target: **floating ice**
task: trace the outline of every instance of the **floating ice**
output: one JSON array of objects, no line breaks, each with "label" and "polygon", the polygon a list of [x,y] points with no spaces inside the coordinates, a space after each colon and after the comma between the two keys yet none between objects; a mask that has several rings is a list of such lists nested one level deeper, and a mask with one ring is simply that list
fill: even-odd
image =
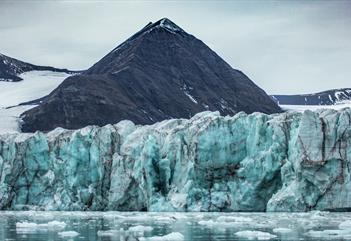
[{"label": "floating ice", "polygon": [[62,237],[74,237],[79,236],[79,233],[75,231],[62,231],[64,232],[59,232],[58,235]]},{"label": "floating ice", "polygon": [[273,231],[275,233],[279,233],[284,234],[293,232],[293,230],[288,228],[274,228]]},{"label": "floating ice", "polygon": [[267,240],[272,239],[278,237],[275,235],[271,234],[267,232],[257,231],[246,230],[244,231],[240,231],[235,233],[235,235],[249,239]]},{"label": "floating ice", "polygon": [[337,238],[339,239],[344,238],[350,239],[351,237],[351,231],[349,230],[323,230],[319,231],[311,230],[307,232],[306,235],[309,236],[316,238],[329,238],[327,239],[334,238],[332,239]]},{"label": "floating ice", "polygon": [[351,220],[346,220],[348,221],[345,221],[339,224],[339,229],[341,229],[346,230],[346,229],[351,231]]},{"label": "floating ice", "polygon": [[209,220],[202,220],[198,222],[200,226],[201,225],[208,226],[208,227],[225,228],[229,228],[238,227],[250,224],[251,226],[253,222],[253,219],[248,217],[232,216],[219,216],[215,221],[211,219]]},{"label": "floating ice", "polygon": [[118,230],[99,230],[97,233],[98,236],[116,236],[122,233],[123,232],[125,231],[122,229]]},{"label": "floating ice", "polygon": [[128,231],[133,232],[149,232],[153,230],[153,227],[149,226],[145,226],[139,225],[138,226],[134,226],[129,228]]},{"label": "floating ice", "polygon": [[17,222],[16,224],[16,228],[37,228],[39,225],[40,224],[29,222]]},{"label": "floating ice", "polygon": [[162,236],[156,236],[144,238],[141,238],[138,240],[143,241],[183,241],[184,239],[184,237],[181,233],[177,232],[172,232],[172,233]]},{"label": "floating ice", "polygon": [[232,216],[221,216],[217,218],[217,221],[222,222],[252,222],[253,220],[253,219],[248,217]]},{"label": "floating ice", "polygon": [[52,222],[38,224],[38,223],[29,222],[23,221],[25,222],[17,222],[16,224],[16,228],[19,229],[63,229],[66,227],[66,223],[57,221],[50,221]]}]

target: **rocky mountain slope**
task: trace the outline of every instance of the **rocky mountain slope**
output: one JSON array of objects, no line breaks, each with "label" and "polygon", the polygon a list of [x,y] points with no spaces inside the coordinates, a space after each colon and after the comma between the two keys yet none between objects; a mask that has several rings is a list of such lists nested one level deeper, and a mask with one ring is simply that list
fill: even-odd
[{"label": "rocky mountain slope", "polygon": [[351,101],[351,89],[349,88],[346,88],[342,89],[334,89],[312,94],[292,95],[272,95],[272,98],[280,105],[313,105],[317,106],[322,105],[333,105],[342,103],[346,101]]},{"label": "rocky mountain slope", "polygon": [[52,67],[46,66],[39,66],[27,63],[7,56],[0,54],[0,81],[17,82],[23,80],[20,76],[20,74],[31,71],[47,71],[58,72],[67,73],[71,73],[73,72],[66,69],[60,69]]},{"label": "rocky mountain slope", "polygon": [[23,210],[27,209],[50,210],[110,210],[185,211],[297,211],[320,210],[351,210],[351,172],[349,167],[351,163],[351,108],[338,111],[334,110],[307,111],[303,113],[293,112],[271,115],[256,113],[248,115],[242,112],[232,117],[221,117],[218,112],[207,112],[199,113],[189,120],[185,119],[166,120],[153,125],[137,126],[129,121],[123,121],[117,124],[102,127],[90,126],[74,131],[59,128],[46,134],[39,132],[32,134],[9,134],[0,136],[0,210]]},{"label": "rocky mountain slope", "polygon": [[173,118],[188,118],[199,112],[207,110],[217,110],[224,115],[232,115],[238,111],[253,112],[274,113],[282,111],[277,104],[262,90],[240,71],[234,69],[201,41],[186,32],[168,19],[162,19],[154,23],[150,23],[130,38],[116,48],[82,74],[73,76],[68,78],[35,108],[24,113],[22,131],[27,132],[33,132],[37,130],[47,131],[59,127],[74,129],[83,127],[92,124],[101,126],[116,123],[121,120],[127,119],[139,124],[151,124],[161,120]]}]

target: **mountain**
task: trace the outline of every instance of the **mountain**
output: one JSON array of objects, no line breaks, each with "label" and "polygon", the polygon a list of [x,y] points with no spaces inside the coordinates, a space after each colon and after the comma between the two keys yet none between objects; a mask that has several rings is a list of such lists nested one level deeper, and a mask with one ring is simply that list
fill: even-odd
[{"label": "mountain", "polygon": [[150,124],[161,120],[173,118],[188,118],[199,112],[207,110],[213,111],[218,110],[223,115],[232,115],[238,111],[272,113],[281,112],[280,107],[261,89],[257,86],[242,72],[234,69],[201,41],[186,32],[168,19],[164,18],[154,23],[150,23],[134,35],[114,49],[90,68],[82,73],[68,78],[56,89],[39,103],[39,106],[28,111],[22,115],[23,119],[22,132],[32,132],[37,130],[46,131],[59,127],[74,129],[89,125],[103,125],[111,123],[116,123],[124,119],[128,119],[138,124]]},{"label": "mountain", "polygon": [[31,71],[49,71],[58,72],[71,73],[73,72],[66,69],[60,69],[52,67],[46,66],[39,66],[28,63],[0,54],[0,81],[17,82],[23,80],[19,75],[26,72]]},{"label": "mountain", "polygon": [[346,101],[351,101],[351,88],[346,88],[342,89],[334,89],[312,94],[292,95],[272,95],[272,98],[280,105],[333,105],[342,103]]}]

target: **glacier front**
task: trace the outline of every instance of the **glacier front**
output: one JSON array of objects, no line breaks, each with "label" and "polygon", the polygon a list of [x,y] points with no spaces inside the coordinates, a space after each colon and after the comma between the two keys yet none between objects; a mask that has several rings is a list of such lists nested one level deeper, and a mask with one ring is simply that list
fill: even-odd
[{"label": "glacier front", "polygon": [[4,134],[0,136],[0,210],[100,210],[143,211],[296,211],[323,210],[351,210],[351,180],[350,176],[351,150],[351,109],[347,108],[340,110],[323,110],[285,113],[270,115],[255,113],[248,115],[242,112],[232,116],[221,117],[218,112],[202,112],[189,119],[173,119],[146,126],[138,126],[129,121],[123,121],[116,124],[102,127],[90,126],[77,130],[67,130],[59,128],[46,134],[41,132],[29,134]]}]

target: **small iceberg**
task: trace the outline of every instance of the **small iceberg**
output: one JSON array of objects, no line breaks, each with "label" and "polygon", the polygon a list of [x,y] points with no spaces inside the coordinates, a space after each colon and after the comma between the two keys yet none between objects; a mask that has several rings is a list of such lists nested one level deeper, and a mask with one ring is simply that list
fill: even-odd
[{"label": "small iceberg", "polygon": [[184,241],[184,237],[181,233],[177,232],[172,232],[172,233],[162,236],[156,236],[145,238],[145,237],[138,239],[141,241]]},{"label": "small iceberg", "polygon": [[75,231],[66,231],[62,232],[59,232],[58,235],[62,237],[74,237],[79,236],[79,233]]},{"label": "small iceberg", "polygon": [[149,232],[153,230],[153,227],[149,226],[145,226],[139,225],[138,226],[134,226],[129,228],[128,231],[133,232]]},{"label": "small iceberg", "polygon": [[244,231],[240,231],[235,233],[237,236],[249,239],[266,240],[272,239],[278,237],[275,235],[271,234],[267,232],[258,231],[246,230]]},{"label": "small iceberg", "polygon": [[53,221],[46,223],[40,223],[40,224],[32,222],[28,222],[24,221],[25,222],[17,222],[16,225],[16,231],[19,233],[31,233],[39,231],[57,230],[61,230],[65,228],[66,227],[66,223],[58,221]]},{"label": "small iceberg", "polygon": [[101,237],[108,236],[116,236],[120,234],[120,233],[124,231],[123,229],[121,230],[100,230],[97,232],[97,236]]},{"label": "small iceberg", "polygon": [[293,232],[293,230],[288,228],[275,228],[274,227],[273,232],[276,233],[284,234]]}]

